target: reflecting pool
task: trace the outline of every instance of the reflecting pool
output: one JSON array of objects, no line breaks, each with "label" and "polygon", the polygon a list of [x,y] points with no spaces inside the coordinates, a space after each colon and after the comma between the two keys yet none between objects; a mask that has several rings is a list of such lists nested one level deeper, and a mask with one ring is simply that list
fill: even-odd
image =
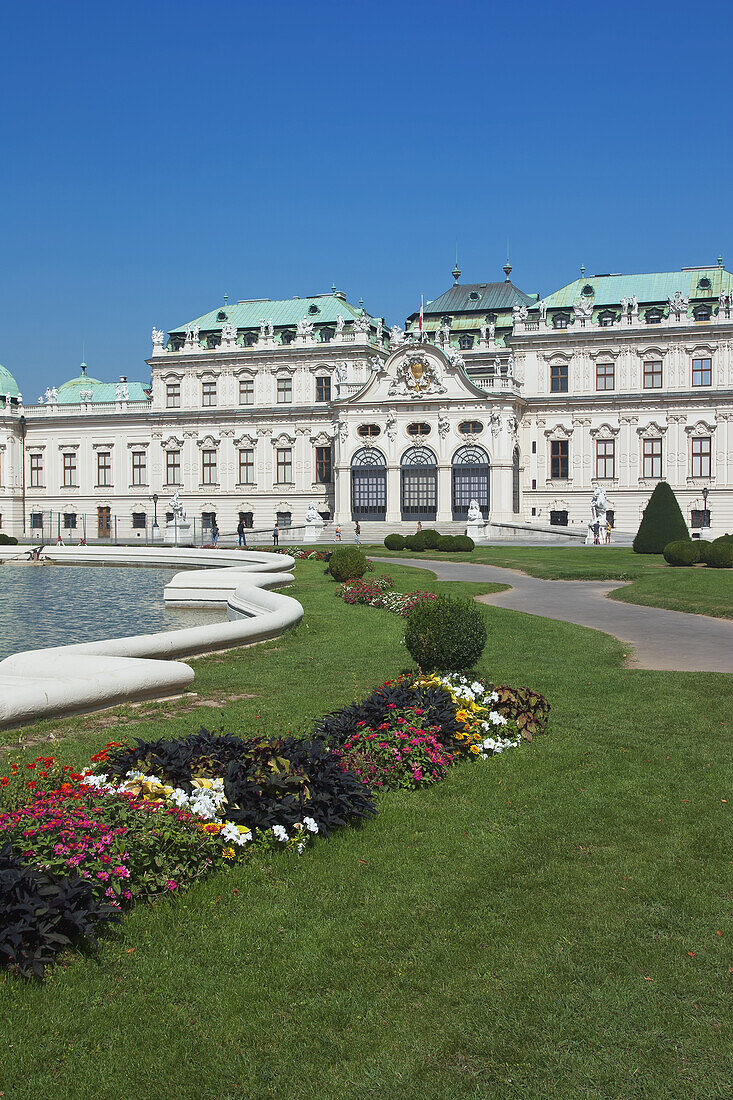
[{"label": "reflecting pool", "polygon": [[39,565],[0,565],[0,659],[19,651],[165,630],[226,620],[226,609],[190,609],[166,608],[163,598],[164,587],[179,570],[149,567],[131,567]]}]

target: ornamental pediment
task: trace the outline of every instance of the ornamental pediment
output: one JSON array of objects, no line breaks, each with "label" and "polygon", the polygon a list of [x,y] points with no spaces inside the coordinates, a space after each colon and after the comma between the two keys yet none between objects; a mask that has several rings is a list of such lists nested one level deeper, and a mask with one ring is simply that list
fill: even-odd
[{"label": "ornamental pediment", "polygon": [[684,428],[687,435],[698,437],[704,437],[711,436],[716,429],[717,425],[715,424],[710,424],[703,420],[699,420],[693,425],[689,425]]},{"label": "ornamental pediment", "polygon": [[638,435],[642,438],[648,439],[655,438],[659,438],[665,434],[667,430],[667,425],[661,426],[654,421],[636,429]]},{"label": "ornamental pediment", "polygon": [[486,394],[469,379],[464,370],[465,364],[460,354],[451,349],[445,350],[425,341],[414,340],[400,345],[383,361],[374,356],[371,362],[372,368],[370,378],[358,392],[342,399],[336,403],[351,406],[365,404],[378,407],[384,404],[418,403],[423,400],[439,400],[441,405],[449,401],[486,400]]}]

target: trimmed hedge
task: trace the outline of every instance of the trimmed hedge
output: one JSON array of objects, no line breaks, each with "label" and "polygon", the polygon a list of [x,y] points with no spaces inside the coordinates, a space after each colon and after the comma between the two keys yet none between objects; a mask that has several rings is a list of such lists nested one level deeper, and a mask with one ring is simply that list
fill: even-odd
[{"label": "trimmed hedge", "polygon": [[438,544],[441,537],[439,533],[432,529],[427,529],[419,532],[426,549],[434,550],[438,548]]},{"label": "trimmed hedge", "polygon": [[455,549],[459,552],[471,552],[475,547],[475,543],[473,539],[466,535],[458,535],[454,537],[454,543]]},{"label": "trimmed hedge", "polygon": [[384,544],[386,548],[392,551],[398,551],[404,549],[405,545],[405,537],[396,533],[390,533],[384,540]]},{"label": "trimmed hedge", "polygon": [[438,595],[435,600],[429,600],[417,605],[407,620],[405,631],[405,645],[422,672],[434,672],[463,671],[473,668],[483,652],[487,638],[486,623],[481,611],[473,601],[456,599]]},{"label": "trimmed hedge", "polygon": [[704,561],[707,566],[713,568],[733,568],[733,543],[725,541],[720,541],[716,540],[711,544],[707,545],[704,549]]},{"label": "trimmed hedge", "polygon": [[18,545],[18,540],[16,537],[10,536],[3,532],[0,532],[0,545]]},{"label": "trimmed hedge", "polygon": [[663,555],[668,564],[672,566],[691,566],[697,563],[700,559],[700,549],[696,541],[689,540],[678,540],[669,543],[664,547]]},{"label": "trimmed hedge", "polygon": [[355,546],[341,546],[332,551],[327,570],[334,579],[341,582],[354,578],[361,578],[367,570],[368,562],[363,552]]},{"label": "trimmed hedge", "polygon": [[671,542],[690,539],[690,535],[675,495],[670,485],[663,481],[657,484],[645,508],[640,525],[633,543],[633,551],[637,553],[662,554],[665,547]]},{"label": "trimmed hedge", "polygon": [[404,548],[416,552],[423,552],[426,548],[425,544],[422,538],[422,533],[405,536],[404,543]]}]

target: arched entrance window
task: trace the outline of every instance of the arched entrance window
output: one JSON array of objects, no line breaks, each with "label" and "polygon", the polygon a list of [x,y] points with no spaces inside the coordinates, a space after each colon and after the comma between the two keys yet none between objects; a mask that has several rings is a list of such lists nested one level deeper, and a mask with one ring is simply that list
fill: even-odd
[{"label": "arched entrance window", "polygon": [[351,464],[352,513],[355,519],[384,519],[386,512],[386,462],[382,453],[375,448],[365,447],[354,453]]},{"label": "arched entrance window", "polygon": [[515,447],[513,453],[512,473],[513,477],[513,514],[520,514],[520,452],[518,447]]},{"label": "arched entrance window", "polygon": [[453,456],[452,471],[452,506],[454,519],[466,519],[471,499],[477,500],[485,518],[488,518],[490,499],[490,465],[488,453],[481,447],[468,445],[458,449]]},{"label": "arched entrance window", "polygon": [[406,520],[418,519],[423,520],[435,520],[437,511],[437,460],[431,449],[426,447],[413,447],[405,452],[401,461],[401,498],[402,518]]}]

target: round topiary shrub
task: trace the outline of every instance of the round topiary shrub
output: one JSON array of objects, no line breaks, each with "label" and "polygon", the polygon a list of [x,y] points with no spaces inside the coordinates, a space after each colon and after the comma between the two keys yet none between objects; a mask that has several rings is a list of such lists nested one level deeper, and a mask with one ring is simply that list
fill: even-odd
[{"label": "round topiary shrub", "polygon": [[404,541],[405,545],[405,548],[414,552],[422,552],[426,549],[425,544],[422,538],[422,533],[407,536]]},{"label": "round topiary shrub", "polygon": [[475,543],[473,539],[466,535],[453,536],[454,545],[454,549],[459,552],[471,552],[475,547]]},{"label": "round topiary shrub", "polygon": [[704,548],[704,561],[706,566],[714,568],[733,568],[733,543],[717,540]]},{"label": "round topiary shrub", "polygon": [[387,549],[394,551],[404,549],[405,545],[405,537],[396,533],[389,533],[384,540],[384,544]]},{"label": "round topiary shrub", "polygon": [[720,536],[713,540],[713,545],[724,543],[733,544],[733,534],[726,533]]},{"label": "round topiary shrub", "polygon": [[438,541],[437,549],[442,552],[453,552],[456,550],[455,543],[455,537],[451,535],[441,535]]},{"label": "round topiary shrub", "polygon": [[481,656],[487,640],[486,624],[482,612],[473,601],[466,601],[438,595],[435,600],[427,600],[417,605],[407,620],[405,630],[405,645],[413,658],[423,672],[444,671],[464,671],[472,668]]},{"label": "round topiary shrub", "polygon": [[18,545],[18,539],[15,537],[7,535],[6,533],[0,532],[0,545]]},{"label": "round topiary shrub", "polygon": [[439,533],[432,529],[427,529],[419,533],[422,537],[426,549],[433,550],[437,549],[439,541],[441,537]]},{"label": "round topiary shrub", "polygon": [[367,570],[368,566],[367,560],[363,552],[355,546],[339,546],[332,553],[328,566],[328,571],[334,579],[341,582],[354,578],[361,578]]},{"label": "round topiary shrub", "polygon": [[700,553],[699,546],[691,540],[679,540],[668,543],[664,548],[663,555],[668,564],[672,566],[692,566],[698,562]]}]

